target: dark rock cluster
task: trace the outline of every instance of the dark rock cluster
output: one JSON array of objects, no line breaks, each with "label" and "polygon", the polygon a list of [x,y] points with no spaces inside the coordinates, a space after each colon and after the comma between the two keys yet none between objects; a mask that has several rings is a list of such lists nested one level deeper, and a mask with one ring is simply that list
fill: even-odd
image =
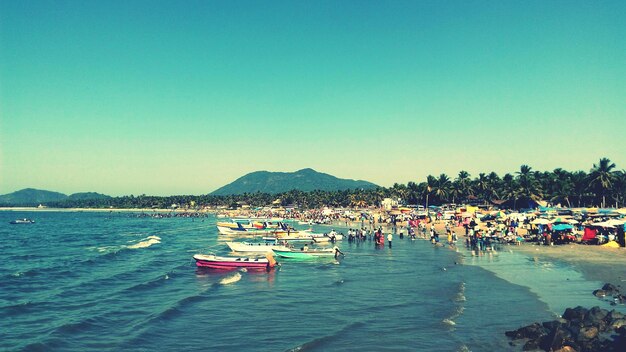
[{"label": "dark rock cluster", "polygon": [[626,303],[626,296],[620,292],[619,288],[607,282],[602,288],[597,290],[593,291],[593,293],[596,297],[604,299],[607,297],[612,298],[611,304],[615,305],[618,303],[622,304]]},{"label": "dark rock cluster", "polygon": [[590,309],[579,306],[575,308],[567,308],[561,318],[553,321],[532,324],[513,331],[506,331],[506,335],[514,340],[511,344],[524,343],[523,351],[533,351],[537,350],[565,352],[626,351],[626,316],[615,310],[609,311],[596,306]]}]

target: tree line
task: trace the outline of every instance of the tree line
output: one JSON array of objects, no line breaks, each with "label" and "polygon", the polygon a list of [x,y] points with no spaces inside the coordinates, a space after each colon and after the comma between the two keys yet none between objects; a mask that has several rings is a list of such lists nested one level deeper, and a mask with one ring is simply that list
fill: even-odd
[{"label": "tree line", "polygon": [[186,208],[196,208],[208,206],[224,206],[232,208],[246,204],[252,207],[259,207],[277,204],[284,206],[295,205],[301,208],[317,208],[325,206],[340,207],[355,207],[380,206],[384,198],[401,199],[402,204],[439,205],[447,203],[472,204],[494,204],[509,208],[526,208],[538,201],[546,201],[552,204],[573,207],[593,206],[602,207],[625,207],[626,189],[626,171],[616,169],[616,165],[607,158],[602,158],[588,171],[569,171],[559,168],[552,171],[534,171],[529,165],[521,165],[519,171],[501,176],[494,172],[480,173],[474,177],[466,171],[460,171],[454,179],[445,174],[437,176],[430,175],[422,182],[396,183],[392,186],[369,189],[306,192],[294,190],[277,194],[258,193],[247,193],[239,195],[216,196],[212,195],[186,195],[162,197],[158,196],[134,195],[101,199],[68,200],[47,204],[56,207],[100,208],[170,208],[173,204]]}]

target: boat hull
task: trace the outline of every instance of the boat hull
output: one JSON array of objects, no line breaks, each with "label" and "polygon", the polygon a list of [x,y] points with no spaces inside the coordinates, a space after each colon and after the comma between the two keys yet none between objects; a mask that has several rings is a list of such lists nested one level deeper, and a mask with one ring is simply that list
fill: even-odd
[{"label": "boat hull", "polygon": [[334,258],[335,254],[335,250],[325,251],[327,250],[321,251],[291,251],[293,250],[285,251],[273,249],[273,252],[277,255],[283,258],[298,259],[306,259],[329,258]]},{"label": "boat hull", "polygon": [[198,254],[193,256],[197,266],[202,267],[216,269],[229,270],[241,268],[245,268],[251,270],[265,270],[274,266],[267,258],[232,257],[220,257],[212,255],[204,255]]},{"label": "boat hull", "polygon": [[260,243],[257,244],[244,242],[227,242],[228,247],[235,252],[244,252],[267,253],[271,253],[272,249],[287,250],[290,249],[285,246],[279,245]]},{"label": "boat hull", "polygon": [[8,222],[11,224],[31,224],[35,223],[35,221],[30,219],[19,219]]}]

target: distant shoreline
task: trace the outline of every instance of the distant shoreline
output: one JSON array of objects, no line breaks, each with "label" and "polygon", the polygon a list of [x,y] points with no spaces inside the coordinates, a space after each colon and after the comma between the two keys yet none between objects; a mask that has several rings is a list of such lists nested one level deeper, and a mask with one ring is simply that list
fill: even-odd
[{"label": "distant shoreline", "polygon": [[174,212],[178,213],[195,212],[211,213],[214,211],[200,210],[200,211],[181,209],[163,209],[141,208],[54,208],[22,207],[0,207],[0,211],[15,212],[21,211],[40,212]]}]

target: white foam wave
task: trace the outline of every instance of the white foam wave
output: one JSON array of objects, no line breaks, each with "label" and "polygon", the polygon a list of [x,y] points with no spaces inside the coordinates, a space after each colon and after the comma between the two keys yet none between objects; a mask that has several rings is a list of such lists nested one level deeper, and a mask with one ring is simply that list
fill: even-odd
[{"label": "white foam wave", "polygon": [[452,320],[450,319],[443,319],[442,322],[447,325],[453,326],[457,324]]},{"label": "white foam wave", "polygon": [[219,283],[223,285],[225,285],[237,282],[238,281],[242,278],[241,274],[238,272],[228,276],[221,279]]},{"label": "white foam wave", "polygon": [[161,238],[157,236],[148,236],[148,237],[144,239],[144,240],[133,245],[127,246],[127,248],[131,249],[146,248],[152,246],[152,245],[160,243]]}]

